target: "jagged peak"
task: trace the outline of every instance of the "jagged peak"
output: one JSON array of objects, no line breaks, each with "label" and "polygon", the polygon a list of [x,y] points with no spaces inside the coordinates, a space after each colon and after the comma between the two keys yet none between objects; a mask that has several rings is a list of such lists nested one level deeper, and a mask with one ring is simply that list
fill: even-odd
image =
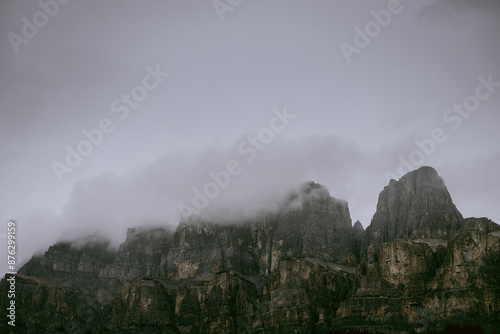
[{"label": "jagged peak", "polygon": [[283,211],[294,210],[300,208],[305,204],[309,204],[320,201],[324,201],[324,200],[333,202],[347,208],[348,206],[348,202],[344,200],[333,198],[335,197],[331,196],[328,190],[324,185],[312,181],[308,181],[301,184],[291,190],[289,195],[285,201],[283,207],[286,209]]},{"label": "jagged peak", "polygon": [[[409,193],[419,195],[426,193],[427,195],[434,194],[431,196],[443,196],[447,198],[451,201],[451,196],[449,193],[444,180],[433,167],[424,166],[406,174],[398,180],[391,180],[388,185],[384,187],[382,191],[379,195],[379,205],[381,198],[391,193],[398,193],[405,198]],[[378,205],[376,209],[379,209]]]},{"label": "jagged peak", "polygon": [[365,231],[364,227],[363,226],[358,219],[353,226],[354,230],[361,231]]},{"label": "jagged peak", "polygon": [[424,166],[406,174],[397,181],[393,180],[380,193],[377,205],[377,210],[367,231],[370,242],[376,245],[402,237],[437,238],[447,239],[462,225],[463,217],[454,205],[443,179],[433,167]]},{"label": "jagged peak", "polygon": [[388,188],[394,187],[397,185],[402,185],[409,186],[413,188],[424,185],[426,186],[430,185],[437,188],[446,188],[446,186],[443,179],[433,167],[427,166],[423,166],[407,173],[398,180],[391,179],[388,185],[383,189],[385,190]]},{"label": "jagged peak", "polygon": [[321,194],[326,196],[330,196],[330,194],[326,187],[320,184],[313,181],[309,181],[303,183],[299,185],[299,192],[303,194],[308,194],[317,192]]},{"label": "jagged peak", "polygon": [[324,199],[331,199],[337,202],[344,202],[347,206],[347,202],[345,200],[337,199],[330,195],[330,193],[327,188],[323,185],[313,181],[309,181],[300,184],[295,188],[291,190],[290,195],[287,201],[299,199],[303,201],[307,200]]},{"label": "jagged peak", "polygon": [[439,182],[444,184],[444,180],[440,177],[438,173],[433,167],[427,166],[423,166],[419,168],[404,175],[402,179],[422,179],[435,181],[439,181]]},{"label": "jagged peak", "polygon": [[165,227],[147,226],[135,226],[137,227],[128,228],[127,231],[127,239],[132,239],[136,237],[141,235],[154,234],[169,234],[167,233],[173,234],[174,231],[170,228]]},{"label": "jagged peak", "polygon": [[81,250],[87,248],[93,248],[98,247],[109,248],[113,248],[109,239],[98,232],[95,232],[90,234],[83,236],[79,238],[66,239],[62,239],[51,246],[57,249],[61,248],[62,249],[70,249]]}]

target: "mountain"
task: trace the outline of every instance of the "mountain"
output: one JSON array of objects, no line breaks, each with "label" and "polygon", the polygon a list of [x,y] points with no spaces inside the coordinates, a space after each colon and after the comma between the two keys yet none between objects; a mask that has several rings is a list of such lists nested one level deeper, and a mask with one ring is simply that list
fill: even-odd
[{"label": "mountain", "polygon": [[[339,333],[367,331],[394,332],[441,332],[455,328],[475,329],[490,333],[500,331],[500,226],[486,218],[463,218],[453,203],[442,178],[431,167],[423,167],[389,183],[380,194],[376,212],[369,227],[365,231],[359,221],[352,225],[347,202],[333,198],[324,186],[311,182],[303,183],[285,199],[277,212],[261,215],[253,219],[234,223],[194,220],[181,222],[175,231],[159,228],[130,228],[124,243],[115,251],[105,241],[93,238],[53,245],[41,256],[34,256],[16,275],[16,333],[46,333],[50,332],[89,333]],[[10,283],[5,279],[0,282],[0,293],[6,295]],[[0,316],[6,319],[7,301],[2,298]],[[3,321],[0,331],[7,332],[11,328]]]},{"label": "mountain", "polygon": [[399,238],[420,238],[449,239],[463,224],[463,217],[453,203],[451,197],[443,180],[432,167],[422,167],[405,175],[398,181],[391,180],[388,186],[380,193],[377,206],[377,210],[367,231],[367,244],[378,246],[383,243]]}]

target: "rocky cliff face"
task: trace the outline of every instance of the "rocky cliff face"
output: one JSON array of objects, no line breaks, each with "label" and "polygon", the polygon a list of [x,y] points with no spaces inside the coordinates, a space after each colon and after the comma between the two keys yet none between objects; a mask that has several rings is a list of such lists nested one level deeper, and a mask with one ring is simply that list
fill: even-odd
[{"label": "rocky cliff face", "polygon": [[356,261],[353,248],[351,221],[347,203],[333,198],[323,186],[311,182],[303,185],[285,201],[282,211],[276,214],[268,215],[255,220],[232,225],[223,225],[212,222],[192,222],[180,224],[174,236],[171,249],[163,254],[157,274],[173,279],[182,279],[209,273],[215,273],[228,270],[234,270],[246,275],[268,275],[277,269],[281,260],[308,256],[331,262],[354,265]]},{"label": "rocky cliff face", "polygon": [[449,239],[463,223],[463,217],[453,203],[450,195],[442,179],[432,167],[423,167],[405,175],[398,181],[391,180],[388,186],[386,186],[379,196],[377,210],[367,231],[367,244],[377,246],[383,243],[391,241],[397,238],[418,238]]},{"label": "rocky cliff face", "polygon": [[485,233],[479,230],[461,230],[452,237],[447,246],[444,241],[426,240],[396,240],[382,245],[377,249],[370,245],[367,256],[358,268],[356,283],[352,296],[342,303],[337,317],[334,321],[335,326],[345,328],[367,328],[385,331],[402,330],[409,332],[426,333],[433,331],[444,332],[447,325],[471,326],[487,333],[497,333],[500,329],[499,325],[500,307],[500,233]]},{"label": "rocky cliff face", "polygon": [[[285,200],[280,211],[248,221],[232,224],[201,221],[182,222],[174,233],[164,229],[129,229],[126,240],[118,250],[111,250],[106,243],[93,240],[74,244],[62,243],[50,247],[43,256],[34,257],[20,270],[16,280],[18,297],[16,301],[18,332],[32,333],[58,331],[72,333],[326,333],[354,330],[419,332],[444,331],[447,325],[480,326],[486,332],[498,331],[500,312],[500,226],[485,218],[463,218],[453,204],[442,180],[433,169],[426,167],[410,173],[398,181],[392,181],[381,193],[375,216],[366,231],[358,221],[352,227],[347,202],[332,198],[323,186],[311,182],[302,185]],[[9,284],[2,279],[0,293],[6,293]],[[5,318],[6,304],[2,301],[0,316]],[[0,331],[8,330],[7,325],[0,323]]]}]

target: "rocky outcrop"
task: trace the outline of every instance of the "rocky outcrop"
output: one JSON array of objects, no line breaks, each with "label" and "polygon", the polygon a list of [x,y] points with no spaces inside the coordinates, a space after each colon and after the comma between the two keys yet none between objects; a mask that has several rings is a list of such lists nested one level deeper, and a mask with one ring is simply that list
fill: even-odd
[{"label": "rocky outcrop", "polygon": [[166,331],[168,329],[173,332],[174,326],[170,325],[174,322],[174,312],[172,298],[165,287],[159,282],[153,279],[140,278],[123,286],[119,297],[112,306],[112,311],[110,317],[112,321],[110,328],[118,330],[139,330],[144,331],[161,329]]},{"label": "rocky outcrop", "polygon": [[365,236],[366,253],[358,265],[353,294],[340,305],[337,318],[333,322],[333,327],[387,332],[400,331],[425,333],[430,331],[443,332],[447,325],[470,326],[489,332],[498,331],[497,321],[500,310],[498,300],[500,287],[495,277],[500,273],[494,267],[500,265],[498,245],[500,239],[499,226],[486,218],[468,218],[464,220],[454,205],[443,181],[431,167],[423,167],[406,175],[398,181],[391,180],[390,184],[380,194],[376,212]]},{"label": "rocky outcrop", "polygon": [[484,268],[489,256],[493,256],[500,253],[500,235],[493,232],[487,233],[480,230],[460,230],[449,243],[447,253],[442,265],[438,268],[436,277],[431,286],[432,289],[483,288],[488,287],[491,283],[485,281],[486,277],[482,274],[481,268]]},{"label": "rocky outcrop", "polygon": [[109,288],[109,284],[103,284],[98,278],[102,270],[114,261],[114,253],[109,247],[107,242],[93,240],[79,244],[74,244],[63,242],[50,247],[42,256],[35,256],[25,265],[19,271],[19,275],[33,276],[42,279],[59,287],[75,287],[87,293],[94,294],[101,288]]},{"label": "rocky outcrop", "polygon": [[311,182],[302,185],[297,193],[292,195],[283,214],[279,217],[274,236],[274,246],[289,257],[299,257],[312,256],[327,261],[354,265],[356,261],[353,250],[352,225],[347,202],[333,198],[325,187],[315,183]]},{"label": "rocky outcrop", "polygon": [[235,272],[223,272],[204,279],[191,280],[176,288],[171,290],[174,298],[174,305],[176,321],[175,325],[181,333],[229,333],[246,332],[262,328],[260,317],[260,311],[258,299],[258,292],[254,282]]},{"label": "rocky outcrop", "polygon": [[[251,225],[237,226],[229,226],[219,225],[209,222],[196,222],[194,223],[181,223],[177,229],[169,252],[164,253],[157,271],[160,276],[167,277],[171,279],[182,279],[201,275],[205,273],[215,273],[227,270],[235,270],[247,275],[258,275],[260,271],[257,254],[259,250],[257,244],[253,242]],[[267,228],[264,220],[261,228]]]},{"label": "rocky outcrop", "polygon": [[[282,202],[277,212],[234,224],[205,221],[181,222],[175,232],[160,228],[129,229],[126,241],[116,250],[110,249],[106,243],[95,239],[76,243],[60,243],[50,247],[44,255],[32,258],[20,271],[16,278],[18,293],[17,305],[18,325],[17,332],[126,333],[325,333],[366,330],[388,332],[444,332],[447,326],[470,326],[488,333],[500,332],[500,226],[486,218],[463,218],[454,205],[443,181],[432,168],[425,167],[408,174],[398,181],[393,181],[382,191],[372,223],[365,231],[359,221],[352,226],[347,203],[333,198],[323,186],[311,182],[301,185]],[[0,292],[7,295],[8,283],[4,279],[0,284]],[[1,305],[0,317],[5,318],[6,303]],[[0,331],[8,331],[7,325],[2,323]]]},{"label": "rocky outcrop", "polygon": [[[16,333],[41,333],[58,332],[81,333],[96,327],[102,327],[105,321],[109,321],[109,313],[103,311],[103,306],[95,299],[78,289],[61,287],[57,287],[45,281],[32,277],[17,275],[15,279],[16,293],[15,304],[16,310],[15,315]],[[7,319],[5,311],[9,302],[8,298],[1,298],[1,309],[2,319]],[[0,292],[3,296],[7,296],[9,282],[3,279],[0,283]],[[6,324],[5,320],[0,325],[0,332],[9,333],[12,327]]]},{"label": "rocky outcrop", "polygon": [[335,264],[312,258],[303,258],[281,261],[278,269],[267,278],[262,290],[262,323],[267,333],[287,333],[291,332],[300,333],[327,333],[332,321],[336,317],[336,313],[340,303],[347,298],[351,290],[355,271],[353,267]]},{"label": "rocky outcrop", "polygon": [[100,271],[98,277],[103,280],[106,279],[117,280],[121,283],[128,282],[140,277],[147,278],[155,276],[157,269],[161,262],[162,256],[170,250],[173,240],[174,233],[168,230],[159,228],[149,229],[139,229],[129,228],[127,232],[127,237],[125,241],[114,255],[114,260]]},{"label": "rocky outcrop", "polygon": [[[370,246],[366,257],[358,268],[354,294],[341,305],[334,325],[343,328],[367,328],[371,330],[392,331],[410,331],[424,333],[431,331],[443,332],[446,325],[470,326],[480,328],[486,332],[494,333],[499,331],[498,320],[500,313],[500,235],[495,232],[485,233],[480,230],[464,229],[455,234],[447,244],[447,251],[444,240],[396,240],[383,244],[377,248]],[[496,230],[498,225],[490,225]]]},{"label": "rocky outcrop", "polygon": [[400,238],[410,239],[415,238],[448,239],[463,225],[463,217],[453,203],[451,197],[443,180],[432,167],[422,167],[405,175],[398,181],[391,180],[388,186],[386,186],[379,196],[377,210],[367,231],[367,244],[375,246]]},{"label": "rocky outcrop", "polygon": [[463,224],[462,229],[469,230],[477,230],[482,232],[487,233],[498,231],[500,231],[500,226],[489,219],[484,217],[480,218],[476,218],[473,217],[465,219]]},{"label": "rocky outcrop", "polygon": [[180,224],[176,231],[171,249],[163,255],[158,271],[159,275],[175,279],[181,279],[208,273],[215,273],[226,270],[235,270],[246,275],[267,275],[276,270],[281,260],[308,256],[331,262],[355,265],[356,258],[353,246],[352,227],[347,202],[334,199],[323,186],[310,182],[303,185],[286,200],[280,213],[265,216],[255,220],[233,225],[224,225],[203,221],[198,221]]},{"label": "rocky outcrop", "polygon": [[353,247],[353,251],[356,257],[358,264],[364,254],[366,245],[364,244],[365,236],[366,231],[365,230],[359,220],[353,225],[352,233],[353,235],[353,242],[352,240]]},{"label": "rocky outcrop", "polygon": [[402,240],[394,240],[396,241],[382,244],[377,250],[372,246],[369,247],[366,258],[365,257],[359,267],[358,280],[358,287],[355,295],[359,296],[366,295],[370,296],[377,295],[382,295],[387,296],[417,294],[425,291],[426,283],[434,276],[436,267],[436,261],[433,253],[430,247],[425,244],[417,244],[410,241]]}]

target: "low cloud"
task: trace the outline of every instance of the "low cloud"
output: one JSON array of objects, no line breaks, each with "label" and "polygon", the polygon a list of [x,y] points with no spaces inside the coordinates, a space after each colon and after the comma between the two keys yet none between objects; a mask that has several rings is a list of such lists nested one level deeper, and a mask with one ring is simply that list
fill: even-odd
[{"label": "low cloud", "polygon": [[[349,201],[354,220],[360,218],[359,213],[363,216],[365,226],[373,213],[363,213],[369,196],[375,203],[378,192],[361,191],[361,187],[383,189],[383,166],[375,167],[379,155],[364,151],[351,142],[346,142],[332,136],[313,136],[294,140],[277,139],[258,154],[250,163],[237,151],[238,145],[245,137],[231,145],[217,149],[210,147],[193,151],[178,151],[166,154],[151,165],[136,167],[123,174],[105,173],[95,177],[82,179],[75,184],[69,201],[58,211],[40,211],[21,218],[25,226],[35,226],[36,234],[42,237],[25,248],[26,252],[46,247],[57,240],[68,240],[77,239],[98,231],[98,235],[109,239],[115,247],[125,240],[127,228],[138,226],[161,226],[174,230],[181,219],[179,208],[181,202],[191,206],[196,188],[201,190],[206,183],[211,181],[210,172],[217,172],[224,169],[228,161],[237,160],[242,168],[241,173],[232,177],[228,185],[200,212],[201,216],[224,222],[236,222],[263,213],[275,211],[285,196],[303,182],[314,181],[326,186],[332,196]],[[25,231],[25,235],[35,235],[30,231]],[[49,234],[47,227],[54,232]],[[369,156],[373,157],[371,164]]]},{"label": "low cloud", "polygon": [[[397,156],[414,148],[410,140],[378,151],[370,151],[359,148],[355,143],[341,140],[337,137],[316,135],[297,139],[277,139],[258,154],[252,162],[246,162],[244,157],[238,153],[238,146],[246,137],[228,146],[216,148],[211,147],[190,151],[178,151],[166,154],[151,164],[133,168],[123,174],[105,173],[95,177],[82,179],[75,184],[69,201],[59,210],[40,210],[18,218],[24,229],[19,233],[27,240],[23,240],[23,253],[27,261],[33,252],[45,249],[58,240],[75,240],[90,235],[94,238],[109,238],[111,247],[116,247],[126,239],[127,228],[140,226],[144,228],[157,227],[175,230],[181,219],[179,204],[193,205],[194,189],[202,190],[204,185],[213,180],[209,173],[224,170],[228,161],[237,160],[241,167],[241,173],[232,177],[228,185],[219,192],[201,212],[201,216],[222,223],[234,223],[265,213],[276,211],[290,192],[305,182],[312,181],[324,185],[333,197],[347,201],[353,222],[359,219],[367,228],[376,209],[377,197],[387,183],[384,177],[385,171],[397,169]],[[458,165],[438,164],[434,165],[447,184],[459,210],[464,204],[468,212],[476,212],[480,216],[487,216],[492,210],[479,213],[476,207],[467,208],[467,188],[479,190],[479,186],[460,178]],[[498,191],[491,188],[487,195],[493,202]],[[493,160],[483,167],[485,175]],[[466,169],[472,172],[477,167],[473,164]],[[498,156],[494,160],[498,165]]]}]

